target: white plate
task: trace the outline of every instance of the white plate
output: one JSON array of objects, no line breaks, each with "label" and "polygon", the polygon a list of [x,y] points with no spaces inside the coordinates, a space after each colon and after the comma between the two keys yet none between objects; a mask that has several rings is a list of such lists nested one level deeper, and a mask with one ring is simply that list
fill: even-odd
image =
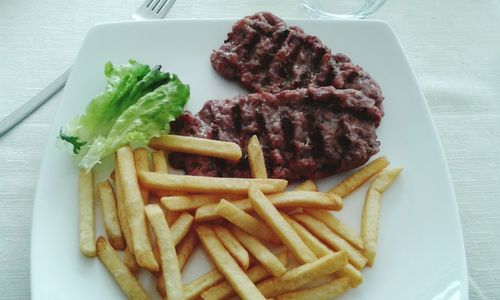
[{"label": "white plate", "polygon": [[[381,214],[380,235],[375,267],[364,269],[364,284],[348,293],[341,299],[468,299],[466,264],[460,224],[453,190],[440,142],[422,94],[400,44],[388,24],[377,21],[336,21],[290,20],[289,24],[299,25],[308,33],[317,35],[335,52],[345,53],[356,63],[365,68],[381,85],[385,97],[384,106],[386,114],[378,131],[382,154],[390,158],[392,165],[405,167],[402,175],[384,196]],[[177,73],[182,80],[190,84],[192,93],[188,108],[197,112],[205,100],[226,98],[246,93],[237,83],[224,80],[213,71],[209,59],[210,52],[219,47],[234,21],[230,20],[171,20],[165,21],[113,23],[96,26],[88,34],[83,44],[64,92],[64,97],[55,119],[41,168],[33,216],[31,266],[32,299],[118,299],[124,296],[98,259],[87,258],[80,254],[78,244],[77,169],[69,157],[56,147],[55,138],[60,128],[76,115],[82,112],[90,99],[105,88],[103,69],[105,62],[124,63],[130,58],[152,65],[161,64],[167,71]],[[345,209],[339,214],[347,223],[359,229],[364,189],[345,199]],[[211,268],[199,250],[185,269],[184,280],[191,280]],[[342,174],[320,181],[320,189],[325,190],[348,174]],[[99,170],[97,180],[103,180],[112,166],[106,162]],[[103,235],[102,226],[98,220],[98,233]],[[154,290],[151,284],[147,288]]]}]

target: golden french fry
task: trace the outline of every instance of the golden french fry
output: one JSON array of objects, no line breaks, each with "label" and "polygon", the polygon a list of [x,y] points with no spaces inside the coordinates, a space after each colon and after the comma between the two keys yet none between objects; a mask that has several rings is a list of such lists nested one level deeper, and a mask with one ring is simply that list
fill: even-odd
[{"label": "golden french fry", "polygon": [[151,194],[152,194],[158,197],[158,198],[174,196],[179,196],[190,195],[191,193],[179,191],[174,191],[163,189],[152,189],[154,190],[150,190]]},{"label": "golden french fry", "polygon": [[323,223],[315,218],[307,214],[302,213],[293,215],[293,217],[302,224],[309,230],[317,237],[329,246],[334,249],[339,251],[344,250],[347,254],[349,258],[349,262],[353,264],[356,268],[361,269],[365,266],[367,260],[359,250],[355,248],[335,233]]},{"label": "golden french fry", "polygon": [[327,192],[332,193],[337,195],[343,198],[355,190],[373,176],[389,165],[389,162],[386,157],[382,156],[373,161],[366,165],[356,172],[350,176],[345,179],[334,187]]},{"label": "golden french fry", "polygon": [[334,275],[340,278],[341,277],[348,277],[350,282],[350,286],[353,288],[357,287],[359,285],[363,282],[363,277],[360,271],[353,266],[352,264],[348,263],[347,265],[338,271],[334,273]]},{"label": "golden french fry", "polygon": [[[186,237],[181,241],[177,247],[177,252],[179,267],[181,271],[191,256],[197,244],[198,240],[196,235],[194,231],[190,231]],[[156,287],[158,292],[162,297],[166,296],[164,276],[160,275],[157,279]]]},{"label": "golden french fry", "polygon": [[174,245],[177,245],[186,235],[189,231],[193,222],[193,216],[187,213],[182,213],[177,219],[173,225],[172,224],[171,231],[172,239],[174,243]]},{"label": "golden french fry", "polygon": [[344,251],[339,252],[322,257],[310,263],[305,264],[290,270],[286,272],[283,276],[271,278],[263,281],[257,285],[258,288],[265,297],[275,297],[282,294],[300,289],[306,285],[330,275],[342,268],[346,265],[348,260],[347,255]]},{"label": "golden french fry", "polygon": [[[334,251],[330,249],[320,241],[311,233],[298,222],[292,218],[284,214],[282,214],[294,229],[300,237],[308,247],[317,257],[322,257],[334,253]],[[348,263],[348,264],[334,274],[340,277],[346,276],[350,278],[350,283],[353,288],[357,286],[362,283],[363,279],[361,272]]]},{"label": "golden french fry", "polygon": [[243,270],[247,270],[249,266],[249,253],[241,244],[231,232],[226,227],[219,225],[213,225],[213,229],[216,234],[221,242],[229,252],[242,268]]},{"label": "golden french fry", "polygon": [[85,255],[91,257],[96,256],[95,233],[95,212],[93,192],[93,176],[92,171],[88,172],[80,171],[79,178],[79,219],[79,239],[80,251]]},{"label": "golden french fry", "polygon": [[[127,246],[128,250],[133,258],[134,257],[133,252],[134,247],[133,246],[132,234],[128,222],[126,210],[125,197],[123,194],[123,190],[120,178],[120,174],[118,164],[116,160],[115,175],[115,192],[117,203],[117,212],[118,218]],[[135,257],[134,260],[135,262]]]},{"label": "golden french fry", "polygon": [[401,173],[403,169],[401,168],[392,168],[394,169],[390,169],[382,171],[373,181],[370,186],[370,188],[374,189],[377,191],[381,194],[383,194],[387,189],[394,181],[394,180],[398,178],[399,174]]},{"label": "golden french fry", "polygon": [[130,252],[128,246],[126,249],[125,247],[124,258],[123,263],[124,261],[124,263],[132,273],[134,273],[138,271],[139,267],[132,253]]},{"label": "golden french fry", "polygon": [[[226,299],[231,297],[235,295],[235,292],[231,285],[226,281],[224,281],[208,289],[201,294],[201,298],[205,300]],[[257,265],[250,268],[246,273],[250,280],[255,283],[260,281],[273,275],[265,269],[262,265]],[[277,254],[278,258],[283,265],[287,265],[287,251],[282,252]]]},{"label": "golden french fry", "polygon": [[152,164],[153,168],[152,168],[154,172],[164,173],[168,173],[168,164],[166,156],[166,153],[162,150],[158,150],[160,151],[153,151],[151,155],[152,157]]},{"label": "golden french fry", "polygon": [[293,229],[283,217],[276,208],[256,186],[251,185],[249,192],[250,201],[255,211],[273,230],[294,256],[300,263],[308,263],[313,261],[317,258],[312,251],[308,248]]},{"label": "golden french fry", "polygon": [[[321,208],[333,210],[338,210],[342,208],[342,199],[335,195],[329,195],[325,193],[310,191],[291,191],[289,192],[285,192],[268,195],[267,197],[272,204],[279,209],[290,208],[302,208],[306,207],[315,208]],[[195,221],[209,221],[218,219],[220,216],[215,211],[217,204],[208,204],[200,207],[196,210],[195,217]],[[237,200],[230,202],[234,205],[243,210],[249,212],[254,210],[249,199],[246,199]]]},{"label": "golden french fry", "polygon": [[[138,174],[141,171],[148,171],[150,170],[149,165],[149,154],[147,149],[145,148],[136,148],[133,152],[135,167]],[[148,189],[141,186],[140,187],[140,191],[142,199],[144,203],[144,205],[148,204],[149,194],[149,193]]]},{"label": "golden french fry", "polygon": [[186,300],[190,300],[197,299],[203,291],[213,286],[214,286],[220,282],[224,281],[224,276],[219,270],[215,269],[211,271],[190,282],[184,286],[184,293]]},{"label": "golden french fry", "polygon": [[115,249],[120,250],[124,250],[126,245],[118,219],[117,212],[115,196],[112,187],[108,181],[105,181],[98,184],[97,188],[100,201],[104,224],[105,229],[109,242],[113,247]]},{"label": "golden french fry", "polygon": [[232,200],[240,199],[243,197],[241,195],[221,194],[192,194],[194,195],[174,196],[161,197],[161,202],[164,207],[171,211],[191,211],[208,204],[218,204],[221,199]]},{"label": "golden french fry", "polygon": [[145,206],[145,213],[154,231],[160,251],[162,269],[164,280],[165,288],[168,300],[179,300],[184,299],[183,291],[183,287],[179,265],[174,242],[169,228],[162,210],[159,205],[153,204]]},{"label": "golden french fry", "polygon": [[285,219],[292,227],[310,250],[318,257],[322,257],[326,255],[334,253],[334,252],[321,242],[297,221],[294,219],[283,213],[282,214]]},{"label": "golden french fry", "polygon": [[177,252],[179,267],[182,270],[187,262],[191,256],[195,248],[198,243],[198,239],[196,234],[192,229],[178,245],[177,248]]},{"label": "golden french fry", "polygon": [[200,155],[220,158],[232,161],[237,161],[241,158],[242,154],[241,148],[236,143],[192,137],[175,135],[165,135],[160,137],[151,139],[149,146],[154,149],[159,149],[171,152],[176,152],[194,154]]},{"label": "golden french fry", "polygon": [[141,184],[148,188],[153,189],[188,192],[193,193],[219,193],[246,194],[251,183],[256,184],[259,189],[266,193],[275,193],[283,191],[287,185],[287,181],[282,179],[259,179],[237,178],[226,178],[202,176],[178,175],[157,173],[153,172],[140,172],[139,177]]},{"label": "golden french fry", "polygon": [[265,268],[270,272],[273,276],[278,277],[282,275],[286,272],[286,268],[275,255],[258,240],[254,237],[238,228],[233,226],[232,231],[234,235],[238,240],[261,264]]},{"label": "golden french fry", "polygon": [[216,213],[238,227],[252,235],[264,241],[276,244],[279,244],[279,239],[273,231],[263,222],[254,217],[240,209],[236,206],[226,200],[222,199],[218,205],[216,209]]},{"label": "golden french fry", "polygon": [[197,225],[195,228],[205,250],[211,258],[214,263],[220,271],[242,299],[245,300],[259,299],[264,300],[265,298],[260,292],[255,285],[241,269],[222,244],[217,237],[214,231],[207,225]]},{"label": "golden french fry", "polygon": [[363,244],[363,240],[352,228],[347,225],[343,223],[328,211],[321,209],[310,209],[306,208],[304,211],[322,222],[326,225],[333,231],[343,238],[356,248],[360,250],[364,248]]},{"label": "golden french fry", "polygon": [[397,169],[384,170],[374,179],[369,188],[365,199],[362,216],[361,229],[361,236],[364,241],[364,248],[363,253],[368,259],[368,266],[372,266],[376,255],[376,250],[378,237],[378,233],[380,209],[380,201],[384,192],[399,175],[402,170],[401,168],[395,168]]},{"label": "golden french fry", "polygon": [[143,288],[124,263],[120,259],[118,255],[104,237],[100,236],[96,241],[97,255],[101,261],[105,266],[118,284],[126,296],[130,299],[148,299],[148,296]]},{"label": "golden french fry", "polygon": [[151,271],[159,271],[159,266],[153,254],[151,243],[149,239],[146,221],[144,214],[144,205],[138,184],[133,156],[130,147],[126,146],[117,150],[117,158],[121,184],[125,200],[126,213],[128,222],[132,237],[134,250],[133,252],[139,265]]},{"label": "golden french fry", "polygon": [[343,277],[315,287],[308,288],[285,294],[278,296],[275,300],[312,300],[310,299],[319,300],[329,300],[334,298],[346,292],[349,288],[349,278]]},{"label": "golden french fry", "polygon": [[318,191],[317,185],[315,184],[313,180],[309,179],[308,179],[294,188],[294,191],[311,191],[315,192]]},{"label": "golden french fry", "polygon": [[249,165],[251,172],[253,178],[267,178],[267,173],[263,153],[258,137],[255,135],[250,138],[247,148]]}]

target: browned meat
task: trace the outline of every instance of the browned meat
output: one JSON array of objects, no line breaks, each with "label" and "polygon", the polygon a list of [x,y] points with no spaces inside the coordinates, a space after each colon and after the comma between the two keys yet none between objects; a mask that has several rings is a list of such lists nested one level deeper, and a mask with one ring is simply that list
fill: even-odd
[{"label": "browned meat", "polygon": [[276,93],[286,90],[309,87],[333,86],[338,89],[346,89],[351,88],[363,92],[366,96],[375,100],[377,107],[382,108],[383,95],[380,88],[370,75],[360,67],[353,64],[349,58],[342,54],[334,54],[315,36],[305,34],[301,28],[294,26],[289,26],[282,20],[269,12],[260,12],[237,21],[234,25],[226,40],[219,50],[214,51],[211,56],[212,65],[219,74],[229,79],[238,80],[242,86],[253,92],[267,92]]},{"label": "browned meat", "polygon": [[354,89],[340,90],[330,87],[307,88],[285,91],[275,94],[265,92],[252,94],[227,100],[213,100],[206,102],[201,111],[196,115],[186,112],[172,124],[172,133],[204,138],[235,142],[239,144],[244,152],[244,156],[241,162],[233,164],[219,159],[175,153],[170,154],[170,163],[177,168],[184,169],[187,174],[232,177],[251,177],[245,152],[247,144],[252,135],[257,135],[263,147],[268,174],[274,178],[283,178],[293,181],[305,178],[320,178],[360,166],[379,150],[379,143],[376,139],[375,129],[381,120],[382,111],[376,104],[375,100]]}]

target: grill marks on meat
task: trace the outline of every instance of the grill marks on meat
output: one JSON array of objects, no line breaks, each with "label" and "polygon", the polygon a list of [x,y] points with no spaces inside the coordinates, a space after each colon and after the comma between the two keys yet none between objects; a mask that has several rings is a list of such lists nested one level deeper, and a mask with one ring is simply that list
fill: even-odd
[{"label": "grill marks on meat", "polygon": [[333,54],[317,37],[305,34],[301,28],[294,26],[289,26],[281,19],[268,12],[262,12],[246,17],[236,22],[223,45],[211,55],[212,66],[221,75],[229,79],[239,80],[242,86],[253,92],[267,92],[276,93],[286,90],[309,87],[333,86],[338,89],[355,89],[361,91],[368,97],[374,99],[378,108],[382,107],[383,96],[379,86],[368,73],[358,66],[353,64],[349,58],[342,54]]},{"label": "grill marks on meat", "polygon": [[382,117],[382,112],[376,104],[375,100],[367,97],[362,92],[352,89],[340,90],[330,87],[308,88],[284,91],[276,94],[264,92],[227,100],[216,100],[208,101],[197,115],[186,112],[172,124],[172,131],[177,134],[234,142],[240,145],[244,153],[243,159],[237,163],[233,163],[214,158],[175,153],[170,154],[170,162],[174,167],[183,169],[190,175],[226,176],[231,177],[250,177],[246,155],[246,148],[251,135],[257,135],[264,149],[264,153],[269,176],[275,178],[283,178],[293,181],[305,178],[320,178],[357,167],[362,165],[374,154],[378,152],[379,144],[376,139],[375,129]]}]

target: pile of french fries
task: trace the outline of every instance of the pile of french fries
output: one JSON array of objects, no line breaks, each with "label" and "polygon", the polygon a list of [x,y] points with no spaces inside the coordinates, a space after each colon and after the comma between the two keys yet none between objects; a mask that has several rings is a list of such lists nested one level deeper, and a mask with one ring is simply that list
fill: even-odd
[{"label": "pile of french fries", "polygon": [[[149,149],[124,147],[117,150],[115,168],[109,179],[96,185],[107,238],[95,236],[94,188],[92,173],[81,172],[79,182],[80,232],[80,251],[89,257],[97,255],[129,299],[148,299],[149,296],[136,278],[138,268],[149,270],[157,281],[157,291],[166,299],[227,299],[238,295],[242,299],[331,299],[361,284],[363,280],[361,270],[367,265],[372,267],[376,254],[381,196],[401,172],[400,168],[386,169],[390,162],[384,157],[378,158],[345,179],[326,193],[318,192],[315,182],[309,180],[286,192],[287,180],[268,179],[261,147],[257,138],[253,136],[248,146],[249,165],[254,178],[219,178],[168,174],[167,156],[169,151],[199,154],[235,161],[241,158],[242,152],[237,144],[179,136],[166,136],[152,140],[149,146],[154,149],[149,162]],[[360,234],[342,222],[330,212],[343,209],[343,199],[374,176],[365,198]],[[181,272],[198,244],[202,246],[216,268],[189,283],[182,283]]]}]

